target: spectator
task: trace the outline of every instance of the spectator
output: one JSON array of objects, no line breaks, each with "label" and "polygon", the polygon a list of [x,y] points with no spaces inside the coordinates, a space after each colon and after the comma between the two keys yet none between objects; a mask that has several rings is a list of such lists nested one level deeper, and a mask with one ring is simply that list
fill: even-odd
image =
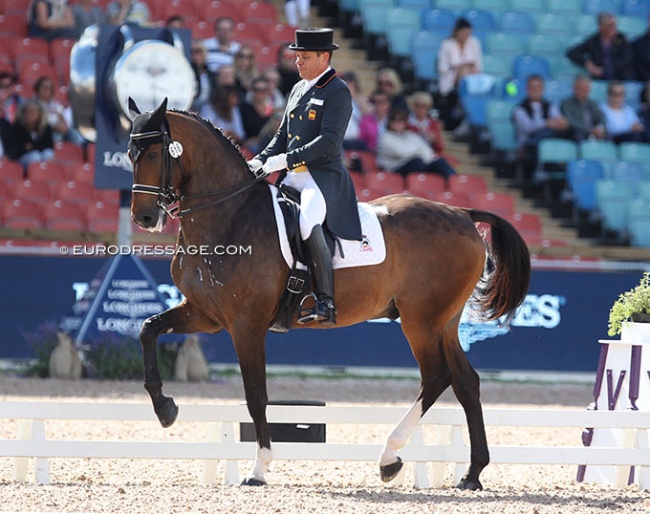
[{"label": "spectator", "polygon": [[215,79],[213,87],[226,86],[230,86],[236,88],[236,81],[235,70],[233,65],[224,65],[219,68],[215,75]]},{"label": "spectator", "polygon": [[24,98],[17,93],[15,89],[15,78],[12,72],[5,70],[0,70],[0,118],[5,119],[11,124],[15,121],[20,105],[24,102]]},{"label": "spectator", "polygon": [[301,79],[296,66],[296,57],[295,52],[289,48],[290,43],[284,43],[278,48],[277,55],[277,62],[276,67],[280,77],[280,82],[278,87],[285,99],[295,84]]},{"label": "spectator", "polygon": [[269,67],[263,72],[261,76],[266,79],[269,83],[271,88],[271,96],[273,103],[274,109],[283,111],[286,106],[286,97],[282,93],[279,88],[280,80],[280,75],[277,69],[273,67]]},{"label": "spectator", "polygon": [[618,32],[615,16],[609,13],[599,13],[598,18],[598,32],[579,44],[569,49],[566,55],[574,63],[585,68],[592,78],[606,80],[633,80],[635,75],[632,48],[624,34]]},{"label": "spectator", "polygon": [[71,7],[74,18],[75,29],[80,36],[88,26],[101,24],[106,22],[106,15],[103,9],[92,1],[94,0],[77,0]]},{"label": "spectator", "polygon": [[245,133],[241,113],[239,107],[239,97],[236,88],[233,86],[221,85],[214,88],[209,102],[204,105],[199,112],[201,116],[211,122],[214,126],[219,128],[228,137],[235,143],[238,144],[245,139]]},{"label": "spectator", "polygon": [[271,141],[279,129],[284,113],[285,107],[280,108],[275,108],[271,116],[258,135],[258,139],[257,144],[259,148],[265,148]]},{"label": "spectator", "polygon": [[447,129],[455,129],[462,118],[458,108],[458,98],[457,89],[460,82],[466,75],[478,73],[482,70],[482,63],[483,55],[480,41],[472,35],[472,25],[467,19],[460,17],[456,21],[450,37],[446,38],[441,44],[438,54],[439,90],[439,102],[441,118]]},{"label": "spectator", "polygon": [[633,59],[636,71],[636,80],[646,82],[650,80],[650,13],[648,16],[648,30],[642,35],[632,41],[632,47]]},{"label": "spectator", "polygon": [[182,15],[171,15],[165,22],[165,27],[169,29],[179,29],[188,28],[185,19]]},{"label": "spectator", "polygon": [[61,0],[57,1],[49,0],[32,0],[28,8],[28,36],[44,39],[50,41],[56,38],[71,38],[76,39],[79,34],[75,26],[75,19],[70,8],[67,4],[67,0]]},{"label": "spectator", "polygon": [[139,0],[114,0],[107,5],[106,12],[109,23],[117,25],[125,24],[145,26],[150,24],[151,20],[151,14],[146,3]]},{"label": "spectator", "polygon": [[406,176],[409,172],[431,172],[439,174],[446,178],[457,173],[445,159],[437,156],[429,144],[417,134],[408,129],[408,112],[398,108],[393,108],[389,115],[386,130],[379,136],[377,148],[377,162],[383,169]]},{"label": "spectator", "polygon": [[207,53],[203,41],[199,39],[194,39],[191,44],[190,57],[190,61],[197,83],[197,91],[191,109],[198,112],[203,105],[209,100],[211,89],[215,79],[214,74],[207,68]]},{"label": "spectator", "polygon": [[544,80],[542,76],[534,74],[528,77],[526,83],[526,98],[514,109],[513,114],[517,140],[520,147],[520,158],[536,163],[537,157],[537,146],[542,139],[554,137],[568,137],[570,124],[557,107],[544,99]]},{"label": "spectator", "polygon": [[400,76],[395,69],[387,67],[378,69],[376,76],[376,89],[380,90],[387,94],[391,100],[391,107],[398,108],[408,111],[408,106],[403,91],[403,85]]},{"label": "spectator", "polygon": [[294,27],[305,28],[309,27],[310,9],[310,0],[285,0],[285,13],[288,24]]},{"label": "spectator", "polygon": [[10,158],[16,160],[26,169],[30,163],[51,160],[54,156],[52,130],[48,123],[46,113],[36,100],[29,100],[20,105],[16,120],[12,125],[13,139],[14,146],[9,154]]},{"label": "spectator", "polygon": [[258,143],[258,135],[273,114],[274,110],[271,94],[271,85],[266,79],[259,77],[254,79],[249,92],[251,99],[240,103],[239,108],[241,113],[244,131],[246,135],[246,139],[243,144],[255,155],[260,152],[264,147],[260,147]]},{"label": "spectator", "polygon": [[376,151],[378,138],[385,129],[388,116],[391,108],[389,95],[382,91],[376,90],[370,97],[372,108],[371,112],[362,117],[360,124],[360,137],[365,143],[368,150]]},{"label": "spectator", "polygon": [[341,78],[345,81],[351,94],[352,102],[352,114],[344,137],[343,144],[343,149],[360,150],[368,150],[366,143],[361,137],[360,123],[363,116],[368,114],[372,111],[372,107],[366,97],[360,93],[356,74],[351,71],[341,73]]},{"label": "spectator", "polygon": [[235,57],[234,64],[235,82],[240,94],[240,98],[244,99],[247,93],[251,87],[255,78],[261,76],[257,67],[255,55],[253,48],[247,45],[243,45]]},{"label": "spectator", "polygon": [[639,117],[644,127],[644,133],[643,137],[644,141],[650,143],[650,103],[647,101],[650,97],[650,81],[646,82],[641,94],[642,101],[640,110],[639,111]]},{"label": "spectator", "polygon": [[436,154],[444,158],[453,166],[458,166],[459,161],[453,157],[444,154],[444,142],[442,136],[441,126],[436,113],[432,113],[433,101],[431,93],[424,91],[416,91],[407,98],[410,112],[408,123],[408,128],[412,131],[420,135],[432,148]]},{"label": "spectator", "polygon": [[575,78],[573,89],[573,95],[561,102],[560,109],[562,115],[568,120],[571,138],[578,142],[590,138],[601,140],[605,138],[604,119],[602,112],[597,102],[589,98],[591,90],[591,79],[585,75],[580,75]]},{"label": "spectator", "polygon": [[601,105],[601,110],[603,113],[605,121],[605,126],[608,137],[617,144],[626,141],[642,141],[644,133],[644,127],[639,117],[633,108],[625,103],[625,89],[623,84],[619,81],[611,81],[607,90],[607,102]]},{"label": "spectator", "polygon": [[7,156],[11,153],[14,145],[12,138],[13,137],[11,124],[4,118],[0,118],[0,160]]},{"label": "spectator", "polygon": [[52,129],[53,137],[54,142],[66,141],[81,145],[86,141],[83,138],[72,126],[72,112],[70,108],[66,108],[55,96],[56,88],[54,81],[48,76],[41,76],[34,84],[34,99],[39,103],[45,112],[47,117],[48,123]]},{"label": "spectator", "polygon": [[205,40],[205,45],[207,52],[207,65],[211,72],[216,73],[223,65],[233,65],[235,56],[241,50],[241,44],[233,39],[235,27],[235,21],[229,17],[218,17],[214,23],[214,28],[215,36]]}]

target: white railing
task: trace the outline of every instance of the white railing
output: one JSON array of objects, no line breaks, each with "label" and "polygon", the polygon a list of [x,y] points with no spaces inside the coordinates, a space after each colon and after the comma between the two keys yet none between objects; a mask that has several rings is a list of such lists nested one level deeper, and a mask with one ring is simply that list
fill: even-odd
[{"label": "white railing", "polygon": [[[0,457],[15,458],[14,478],[18,481],[26,481],[29,459],[35,459],[35,478],[38,483],[49,483],[48,458],[197,459],[203,461],[202,482],[210,484],[216,481],[218,461],[224,461],[224,484],[239,483],[237,460],[253,460],[256,443],[235,441],[235,424],[251,421],[245,405],[181,405],[178,421],[206,423],[207,439],[201,442],[130,441],[75,441],[46,439],[44,421],[49,420],[156,421],[150,404],[32,402],[0,402],[0,420],[18,420],[17,439],[0,439]],[[532,410],[512,409],[484,409],[485,426],[534,427],[564,427],[604,429],[623,429],[627,447],[543,446],[490,446],[491,464],[503,464],[617,466],[619,481],[616,485],[623,486],[631,465],[635,466],[640,488],[650,488],[650,453],[647,429],[650,425],[650,412],[622,411],[553,410],[540,408]],[[440,487],[443,483],[447,463],[454,464],[455,481],[459,480],[466,470],[469,459],[469,447],[465,444],[463,435],[466,430],[465,413],[459,408],[434,408],[423,417],[405,448],[400,453],[401,457],[414,465],[414,484],[415,488]],[[315,406],[268,406],[267,415],[270,423],[337,424],[396,424],[407,410],[403,407]],[[273,443],[273,459],[305,461],[377,461],[383,448],[382,444],[298,443]],[[436,444],[425,444],[422,429],[423,425],[438,425]],[[430,474],[426,466],[432,462]]]}]

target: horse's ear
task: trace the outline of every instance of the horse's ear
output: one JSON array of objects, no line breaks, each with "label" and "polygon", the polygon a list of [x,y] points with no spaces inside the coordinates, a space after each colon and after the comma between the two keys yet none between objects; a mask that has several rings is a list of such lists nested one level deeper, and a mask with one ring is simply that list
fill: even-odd
[{"label": "horse's ear", "polygon": [[157,127],[161,126],[166,117],[167,99],[166,97],[161,104],[151,115],[150,121],[148,122]]},{"label": "horse's ear", "polygon": [[128,106],[131,116],[134,117],[137,115],[141,114],[141,113],[139,109],[134,100],[130,97],[129,96],[128,102]]}]

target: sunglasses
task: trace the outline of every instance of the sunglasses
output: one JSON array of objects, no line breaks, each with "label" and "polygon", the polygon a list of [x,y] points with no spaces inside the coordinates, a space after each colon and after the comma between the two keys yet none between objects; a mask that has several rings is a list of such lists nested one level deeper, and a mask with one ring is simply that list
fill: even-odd
[{"label": "sunglasses", "polygon": [[267,88],[262,88],[254,87],[256,88],[252,88],[253,92],[261,93],[265,93],[269,91],[268,90]]},{"label": "sunglasses", "polygon": [[10,88],[15,84],[11,83],[0,83],[0,89],[6,89]]}]

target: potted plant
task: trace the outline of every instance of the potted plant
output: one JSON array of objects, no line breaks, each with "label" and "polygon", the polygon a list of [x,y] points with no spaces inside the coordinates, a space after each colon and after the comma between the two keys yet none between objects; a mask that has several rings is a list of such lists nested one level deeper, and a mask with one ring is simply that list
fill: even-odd
[{"label": "potted plant", "polygon": [[608,335],[614,336],[622,333],[624,328],[628,326],[630,321],[636,323],[646,323],[650,324],[650,272],[645,272],[637,286],[621,294],[612,306],[609,316]]}]

